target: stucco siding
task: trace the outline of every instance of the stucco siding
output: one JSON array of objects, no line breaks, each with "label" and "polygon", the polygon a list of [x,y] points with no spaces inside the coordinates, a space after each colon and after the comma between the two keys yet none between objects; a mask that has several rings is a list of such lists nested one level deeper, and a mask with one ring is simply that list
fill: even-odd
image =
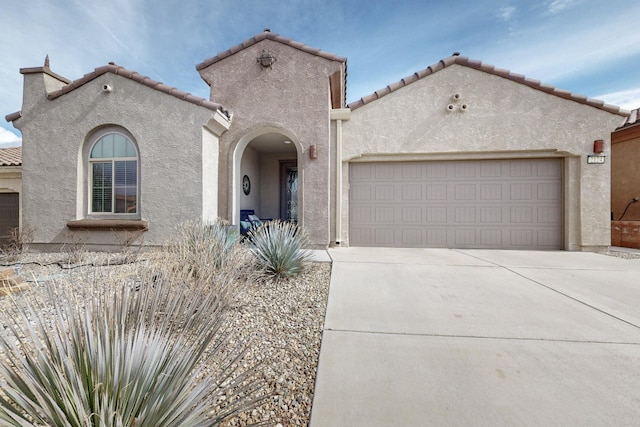
[{"label": "stucco siding", "polygon": [[[69,240],[67,221],[81,219],[87,215],[88,178],[86,167],[86,143],[92,132],[104,126],[118,126],[131,134],[139,151],[139,211],[141,219],[148,221],[149,229],[144,235],[145,244],[162,244],[177,224],[185,220],[201,218],[204,212],[212,216],[215,212],[215,204],[203,205],[203,168],[214,169],[210,174],[217,174],[217,169],[203,159],[203,127],[213,115],[213,111],[180,100],[120,76],[107,73],[68,93],[51,101],[44,99],[36,84],[37,93],[25,93],[25,104],[33,104],[33,108],[23,111],[23,116],[17,123],[23,134],[23,184],[27,197],[24,202],[24,222],[35,228],[34,242],[38,244],[63,243]],[[113,233],[87,232],[76,238],[87,244],[117,244],[118,240]],[[217,148],[217,137],[210,135],[208,145]],[[105,83],[113,87],[110,93],[100,90]],[[28,79],[35,79],[38,75],[28,75]],[[42,99],[39,103],[33,103],[36,98]]]},{"label": "stucco siding", "polygon": [[[610,146],[610,132],[620,124],[622,118],[617,115],[542,92],[506,79],[456,64],[352,111],[351,119],[344,124],[343,160],[345,164],[358,161],[443,160],[563,157],[565,165],[565,249],[589,248],[609,245],[609,236],[610,164],[598,165],[586,165],[586,155],[592,153],[594,139],[604,139],[606,148]],[[348,215],[348,182],[343,187],[344,215]]]},{"label": "stucco siding", "polygon": [[[271,40],[263,40],[200,71],[201,76],[211,85],[211,100],[223,104],[233,112],[233,126],[221,138],[220,188],[220,214],[233,221],[237,221],[239,212],[234,212],[233,193],[238,194],[239,188],[232,189],[234,179],[238,186],[239,173],[234,177],[234,151],[239,145],[250,142],[243,139],[263,128],[275,129],[289,137],[298,149],[299,187],[299,223],[308,231],[313,246],[326,247],[329,243],[329,188],[330,152],[332,145],[329,115],[331,104],[329,85],[329,76],[344,67],[343,63],[316,56]],[[268,50],[278,59],[271,68],[263,68],[255,61],[263,50]],[[317,159],[309,159],[309,149],[314,144],[317,149]]]},{"label": "stucco siding", "polygon": [[240,174],[242,178],[246,175],[250,180],[250,191],[247,196],[244,191],[240,192],[240,209],[251,209],[255,211],[257,215],[260,215],[264,217],[264,213],[260,210],[261,189],[261,185],[263,181],[260,177],[260,168],[261,170],[259,155],[252,147],[247,147],[243,154]]}]

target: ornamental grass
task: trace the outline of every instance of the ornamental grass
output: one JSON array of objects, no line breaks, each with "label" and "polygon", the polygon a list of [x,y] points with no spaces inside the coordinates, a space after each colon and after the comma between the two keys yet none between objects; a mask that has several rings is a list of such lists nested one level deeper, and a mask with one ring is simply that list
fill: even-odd
[{"label": "ornamental grass", "polygon": [[[224,246],[226,253],[200,252],[201,263],[186,264],[178,252],[166,249],[157,255],[158,261],[136,272],[135,280],[116,280],[96,279],[95,283],[49,282],[34,285],[32,290],[13,297],[11,308],[0,313],[0,424],[8,426],[92,426],[111,427],[216,426],[229,416],[257,405],[265,398],[256,365],[244,359],[246,348],[241,339],[237,339],[226,319],[230,297],[237,291],[239,278],[246,267],[244,257],[235,257],[236,243]],[[194,252],[201,251],[195,235]]]}]

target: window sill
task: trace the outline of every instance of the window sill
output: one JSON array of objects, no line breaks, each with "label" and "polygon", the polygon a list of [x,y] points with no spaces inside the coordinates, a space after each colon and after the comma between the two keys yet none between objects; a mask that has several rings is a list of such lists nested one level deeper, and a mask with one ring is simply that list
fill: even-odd
[{"label": "window sill", "polygon": [[141,220],[114,220],[92,219],[83,219],[81,220],[74,220],[70,221],[66,224],[69,229],[102,230],[140,230],[144,231],[148,230],[148,222]]}]

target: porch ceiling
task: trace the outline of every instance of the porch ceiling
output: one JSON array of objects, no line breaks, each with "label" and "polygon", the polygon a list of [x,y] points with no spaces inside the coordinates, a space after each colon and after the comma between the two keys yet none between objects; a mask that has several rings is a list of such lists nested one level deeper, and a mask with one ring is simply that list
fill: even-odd
[{"label": "porch ceiling", "polygon": [[249,145],[253,149],[260,153],[277,153],[296,152],[295,146],[292,142],[286,143],[284,141],[290,141],[290,139],[284,135],[273,132],[261,135],[252,140]]}]

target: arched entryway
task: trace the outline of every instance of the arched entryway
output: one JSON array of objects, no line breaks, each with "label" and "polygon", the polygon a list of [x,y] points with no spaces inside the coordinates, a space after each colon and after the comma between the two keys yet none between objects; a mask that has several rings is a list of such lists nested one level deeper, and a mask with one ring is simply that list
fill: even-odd
[{"label": "arched entryway", "polygon": [[284,221],[299,222],[299,205],[300,193],[298,189],[298,154],[299,146],[292,136],[280,130],[271,128],[265,128],[245,136],[238,144],[234,152],[233,215],[235,224],[240,224],[240,219],[245,218],[248,211],[253,211],[255,215],[262,219],[279,219]]}]

